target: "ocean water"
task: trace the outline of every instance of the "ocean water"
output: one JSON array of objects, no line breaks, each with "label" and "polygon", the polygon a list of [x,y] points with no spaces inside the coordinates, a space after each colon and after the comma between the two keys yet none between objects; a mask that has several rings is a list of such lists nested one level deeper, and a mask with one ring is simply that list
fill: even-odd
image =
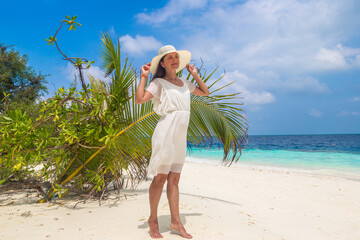
[{"label": "ocean water", "polygon": [[[360,134],[347,134],[343,135],[337,134],[335,135],[289,135],[249,136],[249,143],[243,150],[240,158],[238,164],[254,165],[266,167],[271,167],[302,170],[314,172],[347,175],[360,178]],[[220,144],[215,144],[211,149],[197,148],[192,147],[188,149],[188,159],[196,160],[200,161],[204,160],[218,162],[222,160],[223,156],[223,152]]]}]

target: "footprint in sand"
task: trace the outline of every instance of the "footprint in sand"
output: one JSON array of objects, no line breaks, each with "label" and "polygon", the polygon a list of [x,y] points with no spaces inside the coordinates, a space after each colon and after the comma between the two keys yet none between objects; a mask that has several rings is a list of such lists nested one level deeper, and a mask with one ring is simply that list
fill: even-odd
[{"label": "footprint in sand", "polygon": [[21,214],[22,217],[27,217],[31,216],[31,211],[27,211]]}]

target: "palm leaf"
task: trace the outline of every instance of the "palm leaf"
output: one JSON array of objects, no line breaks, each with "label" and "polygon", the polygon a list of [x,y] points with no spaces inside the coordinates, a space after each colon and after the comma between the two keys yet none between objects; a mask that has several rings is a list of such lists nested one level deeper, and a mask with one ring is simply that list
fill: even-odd
[{"label": "palm leaf", "polygon": [[[146,170],[151,154],[151,137],[159,118],[153,111],[151,101],[141,104],[135,104],[135,96],[137,85],[137,76],[127,58],[121,65],[120,43],[114,44],[108,34],[102,34],[102,68],[111,79],[111,83],[107,84],[99,79],[90,76],[91,86],[91,96],[98,101],[103,101],[100,119],[113,125],[118,131],[111,139],[109,144],[100,145],[95,148],[87,148],[77,147],[68,152],[72,160],[65,169],[65,173],[57,181],[63,185],[71,181],[78,181],[82,184],[90,179],[84,178],[83,170],[105,174],[109,171],[114,175],[106,181],[114,179],[124,172],[129,176],[134,186],[146,177]],[[224,152],[223,162],[230,165],[238,160],[242,149],[247,143],[247,122],[245,112],[241,109],[242,104],[238,93],[225,93],[231,84],[220,86],[222,77],[209,83],[217,68],[209,73],[199,70],[199,75],[208,86],[211,94],[206,97],[191,95],[191,114],[188,131],[188,139],[189,145],[205,148],[210,148],[213,143],[221,141]],[[194,82],[189,73],[186,78]],[[182,71],[177,74],[182,76]]]},{"label": "palm leaf", "polygon": [[[214,80],[212,84],[208,84],[210,95],[206,97],[193,95],[191,97],[191,114],[188,132],[189,147],[193,145],[203,148],[210,148],[214,142],[218,141],[222,144],[224,152],[223,162],[230,165],[234,162],[238,161],[241,155],[241,150],[245,147],[248,142],[247,130],[248,128],[246,116],[241,107],[242,103],[240,102],[242,98],[237,96],[241,93],[217,94],[216,93],[221,90],[225,91],[232,84],[227,84],[213,89],[220,81],[223,77]],[[201,73],[201,69],[198,70],[200,76],[206,84],[216,71],[217,67],[207,76],[206,70],[202,75]],[[195,79],[190,79],[191,74],[188,74],[186,78],[194,83],[195,83]],[[178,75],[181,76],[182,72]]]}]

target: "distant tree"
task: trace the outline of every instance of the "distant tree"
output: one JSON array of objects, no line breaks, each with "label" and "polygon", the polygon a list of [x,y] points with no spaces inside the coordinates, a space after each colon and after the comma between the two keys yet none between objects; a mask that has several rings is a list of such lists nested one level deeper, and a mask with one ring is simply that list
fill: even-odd
[{"label": "distant tree", "polygon": [[8,97],[7,102],[15,102],[25,104],[32,103],[36,102],[34,101],[45,92],[47,93],[46,80],[47,75],[37,74],[33,68],[33,67],[27,65],[28,59],[27,55],[22,55],[11,47],[0,43],[0,113],[5,109],[4,92]]}]

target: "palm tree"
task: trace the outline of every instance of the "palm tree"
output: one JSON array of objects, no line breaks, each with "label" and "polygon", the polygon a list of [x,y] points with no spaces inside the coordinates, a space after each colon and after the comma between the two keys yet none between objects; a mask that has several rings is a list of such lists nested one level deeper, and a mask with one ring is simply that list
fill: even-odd
[{"label": "palm tree", "polygon": [[[103,191],[108,183],[116,181],[125,174],[130,178],[133,188],[146,177],[146,169],[151,153],[151,137],[159,118],[153,110],[151,101],[139,105],[135,103],[135,95],[137,84],[137,75],[132,67],[132,63],[126,58],[122,64],[119,39],[115,44],[107,33],[103,33],[101,38],[102,44],[101,56],[102,60],[102,68],[111,82],[107,83],[101,79],[90,76],[91,85],[90,92],[91,101],[100,103],[101,109],[96,110],[101,123],[107,126],[107,131],[101,139],[106,144],[89,147],[78,147],[72,150],[70,155],[72,159],[64,169],[61,175],[55,183],[64,187],[69,181],[75,181],[82,185],[86,182],[93,182],[92,190]],[[207,97],[191,95],[191,116],[188,131],[188,146],[208,148],[215,142],[221,142],[224,153],[223,163],[230,165],[238,160],[241,154],[241,150],[247,143],[247,123],[246,116],[241,107],[242,103],[236,101],[240,100],[239,93],[220,93],[226,92],[230,84],[219,86],[222,76],[211,83],[210,79],[218,69],[216,68],[209,74],[199,68],[199,75],[208,86],[211,93]],[[196,82],[189,73],[186,77],[189,81]],[[48,198],[57,190],[53,188],[48,194]],[[85,168],[88,175],[81,174]],[[182,71],[177,74],[182,77]]]}]

